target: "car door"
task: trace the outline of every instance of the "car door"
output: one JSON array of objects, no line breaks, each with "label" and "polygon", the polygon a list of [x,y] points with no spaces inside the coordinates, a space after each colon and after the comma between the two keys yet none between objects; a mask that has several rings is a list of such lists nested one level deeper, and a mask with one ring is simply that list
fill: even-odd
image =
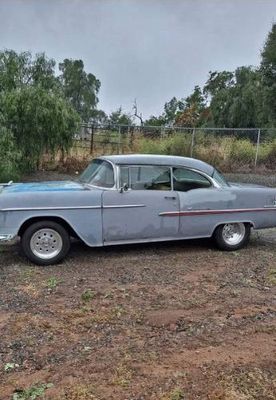
[{"label": "car door", "polygon": [[104,191],[103,196],[103,236],[105,244],[112,243],[129,241],[134,242],[149,240],[159,240],[176,237],[178,235],[179,223],[179,218],[163,218],[161,213],[168,212],[179,212],[179,199],[177,193],[172,190],[171,181],[171,171],[170,167],[151,165],[140,165],[138,166],[120,166],[120,184],[121,190],[116,190]]},{"label": "car door", "polygon": [[179,235],[184,238],[206,237],[211,236],[216,226],[225,218],[222,210],[233,207],[235,199],[231,191],[221,187],[215,187],[212,180],[203,173],[183,167],[176,167],[172,169],[173,183],[174,190],[178,193],[180,205],[179,218]]}]

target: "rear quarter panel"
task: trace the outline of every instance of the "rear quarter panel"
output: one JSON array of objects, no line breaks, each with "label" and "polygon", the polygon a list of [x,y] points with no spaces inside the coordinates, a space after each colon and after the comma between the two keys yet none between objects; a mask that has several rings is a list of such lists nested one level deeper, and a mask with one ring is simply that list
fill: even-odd
[{"label": "rear quarter panel", "polygon": [[210,237],[218,225],[229,222],[248,222],[257,229],[275,227],[276,225],[276,209],[275,205],[276,193],[276,189],[266,188],[254,188],[231,187],[227,188],[221,188],[199,189],[179,193],[180,201],[180,228],[179,226],[180,235],[186,237]]}]

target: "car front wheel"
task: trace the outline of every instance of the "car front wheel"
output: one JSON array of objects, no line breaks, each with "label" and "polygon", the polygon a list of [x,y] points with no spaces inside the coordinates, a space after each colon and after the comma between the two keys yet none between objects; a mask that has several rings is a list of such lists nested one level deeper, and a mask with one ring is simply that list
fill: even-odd
[{"label": "car front wheel", "polygon": [[70,238],[68,233],[63,226],[53,221],[39,221],[29,226],[22,235],[21,242],[23,251],[29,260],[38,265],[48,265],[55,264],[62,260],[67,254],[70,248]]},{"label": "car front wheel", "polygon": [[214,239],[218,248],[229,251],[233,250],[237,250],[245,246],[248,242],[250,238],[251,228],[249,224],[241,223],[227,223],[217,227],[214,233]]}]

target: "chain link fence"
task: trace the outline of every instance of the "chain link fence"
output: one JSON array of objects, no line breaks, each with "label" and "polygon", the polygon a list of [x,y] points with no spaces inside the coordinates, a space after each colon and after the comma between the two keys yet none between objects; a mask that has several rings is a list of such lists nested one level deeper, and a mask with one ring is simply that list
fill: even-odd
[{"label": "chain link fence", "polygon": [[246,128],[195,128],[144,126],[135,126],[117,125],[99,126],[87,124],[82,124],[78,133],[75,135],[72,155],[95,156],[106,154],[119,154],[139,152],[152,153],[156,152],[187,156],[191,156],[200,157],[202,152],[209,150],[209,152],[218,152],[223,153],[230,152],[229,157],[232,157],[234,162],[243,157],[248,164],[256,166],[263,161],[265,154],[268,154],[271,148],[275,145],[275,163],[276,161],[276,129]]}]

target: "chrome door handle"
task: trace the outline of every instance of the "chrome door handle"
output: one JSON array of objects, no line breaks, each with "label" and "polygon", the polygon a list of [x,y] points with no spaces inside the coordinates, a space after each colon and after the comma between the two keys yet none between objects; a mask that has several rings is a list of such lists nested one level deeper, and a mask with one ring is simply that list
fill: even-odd
[{"label": "chrome door handle", "polygon": [[174,196],[165,196],[164,198],[168,200],[176,200],[176,197]]}]

